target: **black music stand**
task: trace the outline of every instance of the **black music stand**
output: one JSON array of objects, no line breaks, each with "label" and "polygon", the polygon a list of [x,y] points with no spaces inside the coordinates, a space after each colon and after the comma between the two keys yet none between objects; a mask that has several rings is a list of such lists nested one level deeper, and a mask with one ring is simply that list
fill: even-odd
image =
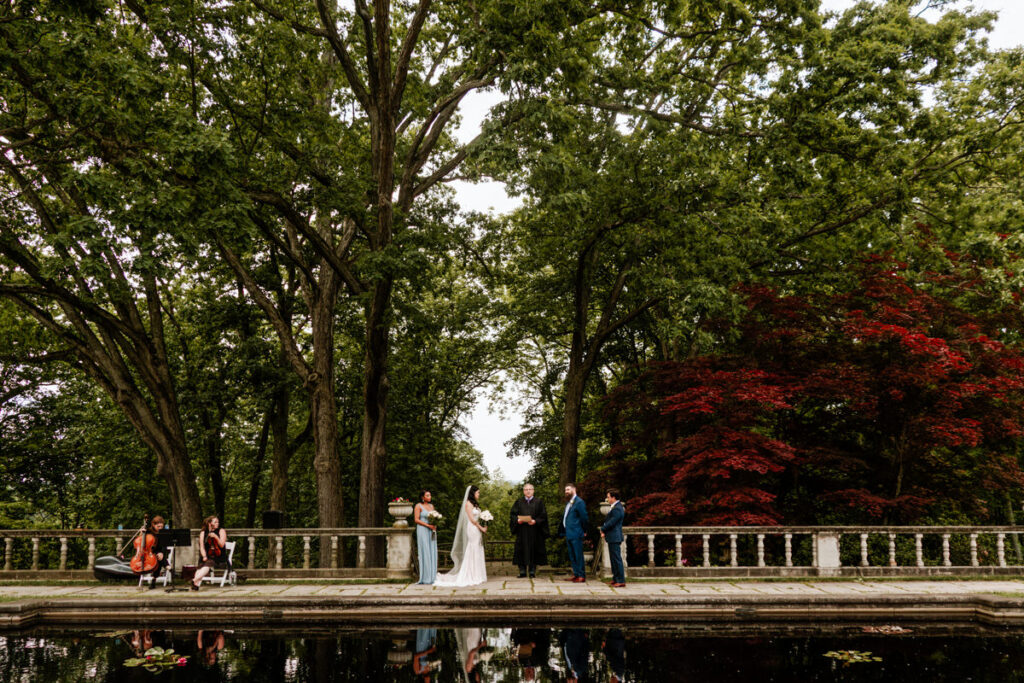
[{"label": "black music stand", "polygon": [[[191,530],[187,528],[179,529],[175,529],[165,528],[157,533],[158,547],[188,547],[192,545]],[[169,566],[170,576],[169,586],[165,588],[166,592],[186,589],[176,589],[173,585],[175,573],[173,565]]]}]

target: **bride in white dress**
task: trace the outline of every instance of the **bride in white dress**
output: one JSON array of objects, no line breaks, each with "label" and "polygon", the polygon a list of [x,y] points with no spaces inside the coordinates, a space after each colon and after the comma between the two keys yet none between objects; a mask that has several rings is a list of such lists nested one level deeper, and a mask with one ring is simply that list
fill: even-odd
[{"label": "bride in white dress", "polygon": [[487,578],[483,544],[483,534],[487,532],[487,527],[480,524],[479,517],[481,512],[478,504],[479,490],[477,486],[468,486],[464,496],[456,528],[451,554],[454,565],[452,570],[437,577],[434,585],[454,587],[469,586],[485,582]]}]

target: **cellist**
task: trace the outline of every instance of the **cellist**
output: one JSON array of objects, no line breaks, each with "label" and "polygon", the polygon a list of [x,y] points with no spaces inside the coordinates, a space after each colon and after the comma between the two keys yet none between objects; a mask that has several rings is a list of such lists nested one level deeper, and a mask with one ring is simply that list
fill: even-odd
[{"label": "cellist", "polygon": [[149,588],[153,589],[156,583],[155,579],[159,576],[163,568],[168,565],[167,559],[168,549],[164,545],[159,532],[165,528],[166,524],[162,516],[157,515],[150,521],[150,532],[153,536],[155,540],[152,551],[157,560],[155,568],[151,572],[154,580],[149,582]]}]

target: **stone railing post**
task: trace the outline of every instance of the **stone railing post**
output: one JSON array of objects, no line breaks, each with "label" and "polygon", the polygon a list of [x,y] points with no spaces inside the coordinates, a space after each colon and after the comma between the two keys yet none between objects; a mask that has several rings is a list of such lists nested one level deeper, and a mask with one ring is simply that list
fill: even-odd
[{"label": "stone railing post", "polygon": [[359,535],[357,541],[358,541],[357,552],[357,560],[356,564],[357,568],[366,568],[366,535]]},{"label": "stone railing post", "polygon": [[789,533],[784,534],[785,548],[785,567],[792,567],[792,535],[793,534]]},{"label": "stone railing post", "polygon": [[256,536],[248,536],[248,547],[247,568],[251,570],[255,570],[256,544]]},{"label": "stone railing post", "polygon": [[919,533],[915,533],[915,545],[916,567],[924,567],[923,556],[923,534]]},{"label": "stone railing post", "polygon": [[682,549],[681,541],[682,537],[681,534],[676,534],[674,538],[675,540],[675,567],[683,567]]},{"label": "stone railing post", "polygon": [[969,538],[970,540],[970,550],[971,566],[975,567],[979,566],[978,557],[977,537],[978,537],[977,533],[971,533]]},{"label": "stone railing post", "polygon": [[648,567],[655,567],[655,534],[647,534],[648,552]]},{"label": "stone railing post", "polygon": [[814,542],[816,566],[820,576],[836,576],[841,573],[840,548],[840,534],[831,532],[818,532],[815,536]]},{"label": "stone railing post", "polygon": [[310,536],[303,536],[303,569],[307,570],[310,568],[311,538]]},{"label": "stone railing post", "polygon": [[88,537],[88,544],[87,567],[90,571],[94,568],[95,564],[95,557],[96,539],[93,537]]},{"label": "stone railing post", "polygon": [[710,534],[702,534],[702,543],[703,563],[703,567],[707,568],[710,567]]},{"label": "stone railing post", "polygon": [[[412,529],[404,532],[395,532],[387,534],[387,566],[386,573],[389,578],[405,578],[411,576],[412,564]],[[365,546],[365,538],[361,537],[361,546]],[[365,548],[363,556],[365,561]]]},{"label": "stone railing post", "polygon": [[998,563],[1000,567],[1006,567],[1005,548],[1005,533],[997,533],[997,549]]},{"label": "stone railing post", "polygon": [[68,541],[67,537],[59,537],[60,545],[60,554],[59,567],[60,571],[65,571],[67,567],[67,561]]},{"label": "stone railing post", "polygon": [[330,559],[329,566],[332,570],[338,568],[338,536],[332,535],[330,542]]},{"label": "stone railing post", "polygon": [[895,543],[896,535],[895,533],[889,533],[889,567],[897,567],[896,552],[896,547]]},{"label": "stone railing post", "polygon": [[30,540],[32,540],[31,569],[36,572],[39,568],[39,546],[40,540],[38,537],[34,537]]},{"label": "stone railing post", "polygon": [[947,567],[951,566],[950,551],[950,534],[946,533],[942,535],[942,548],[943,566]]},{"label": "stone railing post", "polygon": [[860,566],[865,567],[869,566],[868,555],[868,534],[864,533],[860,533],[860,554],[861,552]]},{"label": "stone railing post", "polygon": [[737,544],[737,534],[729,534],[730,552],[730,567],[738,567]]},{"label": "stone railing post", "polygon": [[757,557],[758,567],[765,567],[765,557],[764,544],[765,534],[757,534]]},{"label": "stone railing post", "polygon": [[275,536],[276,552],[276,567],[279,569],[283,569],[283,536]]},{"label": "stone railing post", "polygon": [[12,560],[13,562],[13,538],[7,537],[5,540],[5,554],[4,571],[11,571],[13,567]]}]

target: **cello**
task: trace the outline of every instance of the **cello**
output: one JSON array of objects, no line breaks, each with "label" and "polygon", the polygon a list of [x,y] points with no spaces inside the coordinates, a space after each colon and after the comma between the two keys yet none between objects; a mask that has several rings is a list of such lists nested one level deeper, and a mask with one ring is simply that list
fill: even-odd
[{"label": "cello", "polygon": [[135,553],[129,564],[133,572],[140,574],[150,572],[156,567],[158,560],[153,550],[156,543],[156,539],[155,535],[147,532],[148,522],[148,515],[144,517],[144,523],[138,534],[134,541]]}]

